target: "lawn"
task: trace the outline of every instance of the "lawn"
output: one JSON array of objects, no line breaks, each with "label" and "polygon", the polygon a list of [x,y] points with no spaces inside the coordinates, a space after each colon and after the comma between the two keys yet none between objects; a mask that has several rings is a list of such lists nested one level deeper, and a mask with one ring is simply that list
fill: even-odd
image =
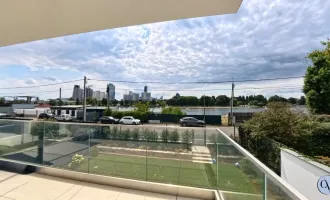
[{"label": "lawn", "polygon": [[233,164],[219,163],[218,166],[218,187],[217,182],[216,164],[210,164],[196,163],[188,161],[183,161],[163,159],[150,158],[131,156],[97,154],[99,155],[88,162],[83,163],[79,168],[79,171],[88,171],[92,173],[127,178],[157,182],[190,186],[206,188],[217,188],[221,190],[225,190],[249,193],[257,193],[250,181],[240,169],[236,168]]}]

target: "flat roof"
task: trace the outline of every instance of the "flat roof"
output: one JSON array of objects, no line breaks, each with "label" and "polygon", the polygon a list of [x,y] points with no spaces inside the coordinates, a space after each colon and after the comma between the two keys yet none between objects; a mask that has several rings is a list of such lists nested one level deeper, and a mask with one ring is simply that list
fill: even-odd
[{"label": "flat roof", "polygon": [[241,5],[242,0],[137,0],[95,0],[91,1],[81,0],[57,0],[53,1],[37,0],[22,1],[16,0],[1,0],[0,5],[0,47],[21,43],[45,39],[88,32],[107,29],[150,23],[190,18],[217,15],[236,13]]}]

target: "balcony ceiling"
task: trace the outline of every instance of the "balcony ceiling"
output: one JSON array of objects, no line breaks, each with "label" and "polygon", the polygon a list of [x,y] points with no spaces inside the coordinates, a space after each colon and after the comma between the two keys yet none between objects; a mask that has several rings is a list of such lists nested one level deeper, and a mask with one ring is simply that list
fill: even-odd
[{"label": "balcony ceiling", "polygon": [[0,0],[0,47],[38,40],[69,35],[114,28],[150,23],[181,19],[234,13],[238,10],[241,4],[242,0]]}]

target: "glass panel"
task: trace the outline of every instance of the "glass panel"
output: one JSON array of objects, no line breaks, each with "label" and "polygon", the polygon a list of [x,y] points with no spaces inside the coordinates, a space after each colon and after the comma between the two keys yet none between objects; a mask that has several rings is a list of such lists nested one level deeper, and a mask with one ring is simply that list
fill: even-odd
[{"label": "glass panel", "polygon": [[88,164],[89,144],[89,135],[93,134],[94,130],[87,125],[81,124],[60,123],[50,122],[45,122],[45,133],[43,155],[43,160],[45,165],[49,165],[55,167],[71,170],[87,172],[88,168],[84,165]]},{"label": "glass panel", "polygon": [[[240,199],[248,199],[252,197],[258,197],[262,194],[263,176],[263,172],[258,168],[246,157],[242,154],[222,135],[218,134],[212,139],[217,141],[217,148],[218,156],[217,154],[218,188],[221,190],[243,193]],[[228,197],[225,199],[236,199],[237,194],[229,194],[223,194]]]},{"label": "glass panel", "polygon": [[146,144],[144,140],[144,136],[140,133],[140,126],[100,125],[93,126],[96,131],[94,135],[91,136],[90,161],[89,169],[90,173],[100,174],[119,177],[141,180],[146,180]]},{"label": "glass panel", "polygon": [[42,139],[43,135],[43,125],[36,122],[28,121],[3,120],[2,120],[0,122],[0,156],[9,159],[25,162],[36,163],[40,163],[40,153],[42,149],[43,141]]},{"label": "glass panel", "polygon": [[267,199],[270,200],[288,200],[292,199],[288,196],[286,194],[281,188],[274,183],[271,179],[267,178]]}]

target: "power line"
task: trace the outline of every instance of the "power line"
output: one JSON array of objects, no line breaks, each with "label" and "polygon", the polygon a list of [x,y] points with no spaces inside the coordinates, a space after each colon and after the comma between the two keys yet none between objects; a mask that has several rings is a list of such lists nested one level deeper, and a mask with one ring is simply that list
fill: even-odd
[{"label": "power line", "polygon": [[[106,80],[94,79],[90,79],[88,80],[101,81],[111,82],[124,83],[128,83],[153,84],[212,84],[227,83],[231,83],[232,81],[233,80],[223,81],[210,81],[212,82],[205,81],[187,82],[169,82],[153,81],[155,82],[147,81],[132,81],[114,80]],[[294,79],[298,78],[302,78],[305,76],[295,76],[291,77],[287,77],[271,78],[259,79],[255,79],[241,80],[235,81],[235,83],[242,82],[253,82],[262,81],[281,80]]]},{"label": "power line", "polygon": [[[25,94],[42,94],[47,93],[58,92],[58,90],[53,90],[49,91],[45,91],[33,92],[27,92],[13,93],[0,93],[1,94],[9,95],[13,95],[20,94],[20,95]],[[65,90],[73,90],[71,89],[62,89],[62,91]]]},{"label": "power line", "polygon": [[[208,89],[174,89],[166,90],[162,89],[160,90],[149,88],[150,91],[158,92],[165,91],[175,91],[179,92],[184,91],[216,91],[227,90],[231,90],[230,88],[226,88]],[[302,86],[286,86],[282,87],[250,87],[240,88],[236,88],[236,90],[240,90],[257,89],[293,89],[302,88]],[[116,90],[121,90],[126,91],[124,90],[130,91],[139,90],[143,91],[145,89],[137,88],[116,88]],[[104,88],[95,88],[93,89],[100,90],[107,90]]]},{"label": "power line", "polygon": [[26,88],[24,89],[29,88],[33,88],[42,87],[49,86],[58,85],[62,84],[75,82],[84,80],[82,79],[77,79],[79,80],[74,80],[57,83],[47,84],[42,85],[28,86],[14,87],[4,88],[0,88],[1,89],[21,89]]}]

